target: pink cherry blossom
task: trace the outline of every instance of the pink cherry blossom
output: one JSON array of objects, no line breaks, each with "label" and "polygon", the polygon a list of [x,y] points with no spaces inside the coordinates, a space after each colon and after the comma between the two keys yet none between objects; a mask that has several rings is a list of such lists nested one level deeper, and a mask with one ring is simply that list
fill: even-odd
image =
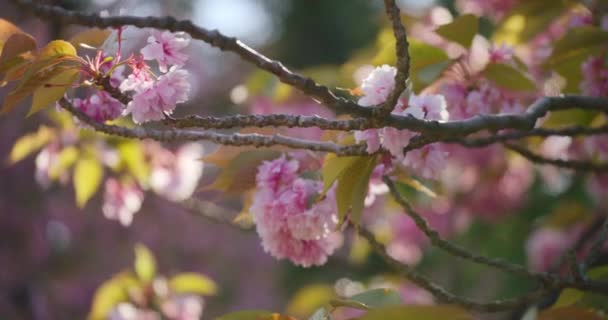
[{"label": "pink cherry blossom", "polygon": [[541,271],[548,271],[569,248],[573,239],[569,236],[567,232],[558,229],[548,228],[541,228],[533,232],[526,244],[526,251],[528,259],[528,264],[531,270],[540,272]]},{"label": "pink cherry blossom", "polygon": [[150,185],[153,191],[162,196],[172,201],[181,201],[190,197],[195,190],[202,175],[204,164],[200,159],[203,153],[203,149],[201,145],[196,143],[190,143],[181,146],[175,154],[168,152],[162,152],[156,155],[164,158],[153,160],[152,170],[150,174]]},{"label": "pink cherry blossom", "polygon": [[119,87],[120,90],[124,92],[129,91],[138,91],[139,87],[144,84],[148,82],[153,81],[151,74],[150,68],[145,62],[142,55],[134,55],[128,59],[128,65],[131,69],[131,74],[129,74],[127,78],[123,80]]},{"label": "pink cherry blossom", "polygon": [[367,147],[366,152],[370,153],[374,153],[380,149],[380,138],[379,133],[377,129],[370,129],[362,131],[357,131],[353,134],[357,143],[363,142],[367,142]]},{"label": "pink cherry blossom", "polygon": [[300,164],[294,160],[289,161],[284,157],[270,161],[265,161],[258,168],[258,172],[256,176],[256,180],[258,188],[267,188],[276,193],[279,189],[279,188],[292,183],[295,179]]},{"label": "pink cherry blossom", "polygon": [[414,173],[425,178],[432,179],[436,179],[445,167],[446,165],[449,153],[445,150],[441,144],[430,144],[418,149],[409,151],[407,153],[403,159],[402,164],[410,169]]},{"label": "pink cherry blossom", "polygon": [[150,37],[148,39],[148,45],[141,49],[141,52],[145,60],[156,60],[159,65],[159,70],[162,72],[166,72],[169,66],[183,66],[188,59],[188,55],[182,52],[189,45],[190,39],[186,33],[181,32],[173,33],[166,31],[153,30]]},{"label": "pink cherry blossom", "polygon": [[115,99],[108,93],[104,91],[100,91],[84,99],[76,98],[72,101],[75,108],[79,109],[92,119],[100,123],[118,118],[122,113],[124,109],[124,105],[122,103]]},{"label": "pink cherry blossom", "polygon": [[394,88],[395,82],[396,68],[386,65],[382,65],[382,66],[375,68],[363,81],[361,85],[361,91],[363,92],[363,96],[359,99],[358,103],[363,106],[370,106],[382,103],[386,100]]},{"label": "pink cherry blossom", "polygon": [[140,210],[144,195],[143,193],[135,183],[131,182],[121,182],[113,178],[109,178],[105,184],[105,188],[104,201],[102,210],[106,218],[119,221],[124,226],[129,226],[133,219],[135,213]]},{"label": "pink cherry blossom", "polygon": [[327,259],[341,244],[341,235],[335,231],[337,223],[337,212],[335,198],[335,190],[330,189],[324,199],[317,199],[322,189],[322,185],[320,181],[298,178],[297,174],[299,166],[297,160],[288,160],[283,156],[274,160],[265,162],[259,166],[256,178],[257,187],[250,210],[253,216],[264,250],[278,259],[289,259],[294,263],[305,267],[324,264]]},{"label": "pink cherry blossom", "polygon": [[164,119],[165,115],[170,115],[175,108],[177,103],[185,102],[188,98],[188,94],[190,90],[190,84],[187,79],[189,75],[187,71],[182,69],[178,69],[174,66],[167,73],[163,75],[156,81],[147,81],[140,84],[136,89],[136,93],[127,107],[126,112],[131,114],[134,122],[139,124],[144,122]]}]

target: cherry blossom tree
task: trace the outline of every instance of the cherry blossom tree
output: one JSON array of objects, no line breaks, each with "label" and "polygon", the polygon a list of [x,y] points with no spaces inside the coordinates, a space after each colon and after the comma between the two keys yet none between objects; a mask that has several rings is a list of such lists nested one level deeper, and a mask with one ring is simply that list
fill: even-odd
[{"label": "cherry blossom tree", "polygon": [[[127,227],[136,223],[145,195],[151,192],[213,220],[256,232],[265,253],[303,268],[323,267],[341,247],[348,246],[379,258],[400,278],[391,285],[367,286],[343,279],[319,308],[307,314],[279,315],[280,311],[236,311],[218,319],[373,319],[471,319],[487,313],[506,312],[529,319],[603,319],[608,309],[608,273],[605,259],[608,229],[608,8],[603,1],[494,1],[456,0],[454,14],[439,5],[418,18],[404,15],[394,0],[383,0],[385,25],[372,52],[348,62],[350,80],[328,86],[295,71],[253,49],[237,39],[172,17],[143,17],[76,12],[34,1],[12,0],[14,4],[46,20],[94,28],[69,41],[55,40],[39,46],[35,38],[4,19],[0,25],[0,72],[11,91],[3,98],[2,113],[8,113],[32,95],[31,113],[46,112],[53,123],[17,140],[8,160],[14,164],[37,151],[35,179],[42,185],[73,183],[77,205],[82,208],[99,191],[103,198],[102,215]],[[168,278],[157,272],[154,256],[145,246],[137,246],[133,268],[106,281],[95,294],[90,319],[200,319],[205,302],[202,297],[216,293],[216,283],[204,275],[185,273]],[[503,218],[522,208],[536,184],[557,195],[578,184],[588,198],[586,213],[563,223],[528,225],[527,266],[501,258],[504,252],[483,253],[461,246],[458,240],[477,221],[499,225]],[[187,48],[198,40],[254,65],[265,93],[244,85],[243,114],[174,116],[181,105],[189,101],[193,89]],[[489,297],[479,300],[453,293],[416,267],[429,248],[436,248],[456,259],[494,269],[533,283],[536,289],[511,297]],[[243,210],[235,217],[224,214],[227,209],[195,196],[206,165],[218,167],[219,175],[204,189],[239,194]],[[213,152],[204,149],[202,141],[217,146]],[[491,31],[480,32],[482,22],[492,25]]]}]

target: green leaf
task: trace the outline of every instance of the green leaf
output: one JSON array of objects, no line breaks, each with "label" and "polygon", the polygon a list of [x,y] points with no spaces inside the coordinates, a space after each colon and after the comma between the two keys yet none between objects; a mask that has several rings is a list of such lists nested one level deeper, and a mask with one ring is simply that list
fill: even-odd
[{"label": "green leaf", "polygon": [[474,36],[477,34],[479,26],[479,22],[477,17],[471,14],[466,14],[458,17],[450,23],[441,26],[434,31],[449,41],[455,42],[461,45],[466,48],[470,47]]},{"label": "green leaf", "polygon": [[109,313],[121,302],[129,301],[129,297],[128,292],[138,287],[137,281],[128,273],[120,273],[102,284],[96,291],[93,298],[91,310],[88,316],[88,320],[104,320],[108,319]]},{"label": "green leaf", "polygon": [[354,156],[348,157],[339,157],[334,154],[327,154],[324,159],[322,167],[322,177],[324,185],[322,194],[325,194],[333,185],[336,180],[344,174],[346,170],[354,164],[359,158]]},{"label": "green leaf", "polygon": [[64,96],[65,92],[70,88],[72,84],[79,74],[78,69],[68,69],[49,79],[47,84],[41,86],[33,92],[33,99],[32,106],[27,116],[29,116],[37,112],[54,103]]},{"label": "green leaf", "polygon": [[522,72],[507,64],[493,63],[487,66],[484,70],[483,73],[486,78],[492,81],[498,86],[502,88],[514,91],[532,91],[536,89],[536,84]]},{"label": "green leaf", "polygon": [[554,308],[545,310],[538,315],[538,320],[572,320],[574,319],[579,320],[602,320],[603,318],[597,313],[586,309],[581,307],[571,306],[566,307]]},{"label": "green leaf", "polygon": [[91,156],[85,156],[77,161],[74,172],[73,182],[76,195],[76,203],[81,209],[95,193],[100,185],[103,174],[103,169],[99,160]]},{"label": "green leaf", "polygon": [[402,298],[398,292],[392,289],[385,289],[381,288],[379,289],[375,289],[360,293],[349,298],[351,300],[359,302],[370,308],[376,308],[403,304]]},{"label": "green leaf", "polygon": [[218,289],[216,283],[211,279],[201,274],[193,273],[180,273],[170,279],[169,284],[169,288],[173,291],[179,293],[192,293],[200,295],[213,295],[217,294]]},{"label": "green leaf", "polygon": [[452,320],[472,320],[473,318],[471,314],[460,308],[452,306],[444,306],[440,305],[436,306],[391,306],[370,310],[358,320],[385,320],[389,319],[410,320],[418,320],[422,319],[427,320],[443,320],[447,319]]},{"label": "green leaf", "polygon": [[230,313],[219,317],[214,320],[296,320],[295,318],[268,311],[260,310],[246,310],[240,311]]},{"label": "green leaf", "polygon": [[329,302],[335,295],[333,287],[321,284],[313,284],[300,288],[290,300],[286,308],[287,313],[295,316],[302,317],[311,314],[315,310]]},{"label": "green leaf", "polygon": [[135,254],[134,269],[137,276],[140,280],[147,283],[152,281],[156,273],[156,261],[153,254],[145,245],[141,244],[137,244],[135,247]]},{"label": "green leaf", "polygon": [[336,198],[340,225],[344,222],[348,209],[352,207],[351,212],[351,221],[357,225],[364,206],[364,201],[366,196],[370,177],[375,165],[377,159],[373,156],[366,156],[364,157],[358,157],[344,172],[338,179],[338,183],[336,191]]},{"label": "green leaf", "polygon": [[22,160],[30,154],[38,150],[48,143],[54,136],[55,134],[53,130],[45,126],[41,126],[36,133],[27,134],[18,139],[12,149],[9,156],[9,163],[12,164]]}]

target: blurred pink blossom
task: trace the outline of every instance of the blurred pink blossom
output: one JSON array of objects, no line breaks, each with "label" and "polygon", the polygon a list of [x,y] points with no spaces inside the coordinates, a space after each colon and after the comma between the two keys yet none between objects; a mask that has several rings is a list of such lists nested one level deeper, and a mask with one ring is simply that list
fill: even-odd
[{"label": "blurred pink blossom", "polygon": [[76,98],[72,101],[75,108],[79,109],[91,118],[97,122],[103,122],[113,120],[117,118],[122,114],[124,107],[122,103],[115,99],[108,93],[104,91],[99,91],[96,93],[91,95],[84,99]]},{"label": "blurred pink blossom", "polygon": [[202,175],[204,164],[200,159],[203,153],[203,148],[200,144],[194,143],[190,143],[181,146],[174,154],[168,153],[159,156],[166,158],[161,161],[155,161],[152,167],[152,171],[150,174],[150,185],[156,193],[172,201],[181,201],[190,197],[195,190]]},{"label": "blurred pink blossom", "polygon": [[526,246],[526,251],[528,260],[528,264],[531,270],[539,272],[544,271],[548,271],[569,248],[574,239],[565,231],[557,229],[545,227],[537,230],[533,232],[527,241]]},{"label": "blurred pink blossom", "polygon": [[608,66],[606,62],[606,56],[594,56],[589,58],[581,65],[583,80],[580,85],[581,91],[586,95],[601,97],[599,96],[608,97]]},{"label": "blurred pink blossom", "polygon": [[117,220],[124,226],[129,226],[133,219],[134,214],[139,211],[144,198],[144,194],[134,182],[121,182],[114,178],[106,179],[105,188],[104,200],[102,209],[105,217],[111,220]]}]

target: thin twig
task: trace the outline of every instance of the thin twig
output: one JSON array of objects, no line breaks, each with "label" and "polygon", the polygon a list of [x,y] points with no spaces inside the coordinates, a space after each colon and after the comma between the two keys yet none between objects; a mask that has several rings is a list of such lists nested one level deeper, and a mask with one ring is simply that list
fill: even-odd
[{"label": "thin twig", "polygon": [[504,260],[477,255],[461,247],[442,239],[438,232],[432,229],[421,215],[415,211],[408,201],[403,198],[397,189],[393,181],[387,177],[384,177],[383,180],[387,185],[392,196],[405,211],[408,216],[410,216],[420,230],[428,237],[432,244],[445,251],[457,257],[477,263],[493,267],[514,274],[541,282],[550,284],[555,282],[554,277],[543,273],[534,273],[529,271],[524,267],[520,265],[514,264]]},{"label": "thin twig", "polygon": [[594,241],[593,242],[585,263],[583,265],[583,271],[585,271],[597,261],[601,254],[602,249],[605,244],[608,237],[608,218],[605,218],[603,223]]},{"label": "thin twig", "polygon": [[595,163],[588,161],[567,160],[557,159],[549,159],[535,153],[527,149],[527,148],[510,143],[503,143],[507,148],[519,154],[530,161],[537,164],[545,164],[552,165],[558,167],[570,169],[580,171],[603,172],[608,172],[608,163]]},{"label": "thin twig", "polygon": [[409,78],[410,60],[409,49],[409,45],[405,28],[401,21],[401,15],[399,7],[396,4],[395,0],[384,0],[385,10],[387,15],[391,21],[393,31],[396,42],[397,72],[394,79],[395,83],[394,89],[379,110],[379,116],[385,116],[391,113],[397,104],[407,85],[406,82]]},{"label": "thin twig", "polygon": [[370,231],[359,225],[357,228],[358,233],[368,241],[373,249],[387,264],[401,275],[417,285],[433,294],[440,302],[448,304],[456,304],[464,307],[468,309],[483,312],[496,312],[513,309],[537,301],[544,296],[546,289],[538,290],[513,299],[499,300],[487,302],[480,302],[461,297],[449,292],[442,287],[416,272],[412,267],[401,263],[387,254],[385,246],[378,242],[376,238]]}]

